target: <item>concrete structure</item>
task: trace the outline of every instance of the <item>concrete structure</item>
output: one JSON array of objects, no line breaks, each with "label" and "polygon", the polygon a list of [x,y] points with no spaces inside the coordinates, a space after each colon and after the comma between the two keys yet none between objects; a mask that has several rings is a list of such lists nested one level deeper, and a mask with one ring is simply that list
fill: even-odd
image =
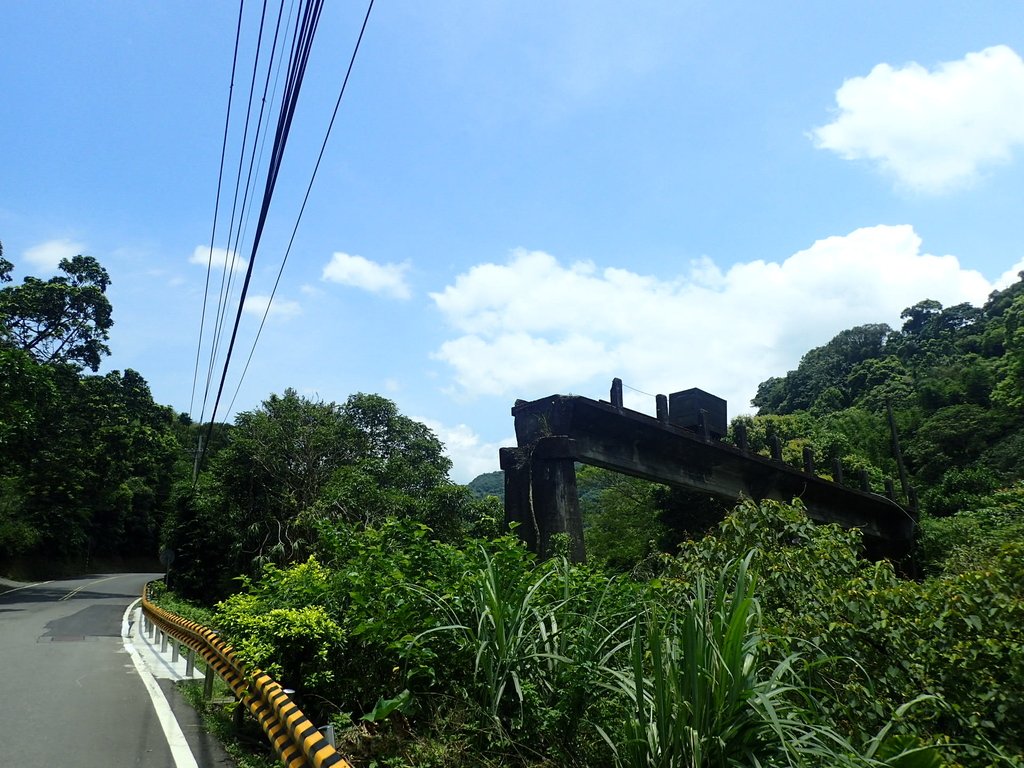
[{"label": "concrete structure", "polygon": [[612,390],[612,403],[582,397],[555,395],[531,402],[518,400],[513,410],[518,447],[500,449],[501,468],[505,471],[505,520],[519,524],[518,531],[531,549],[545,556],[551,551],[551,536],[562,532],[569,536],[571,557],[580,562],[585,556],[575,476],[575,461],[665,484],[699,491],[728,500],[745,498],[786,501],[801,498],[811,519],[862,529],[870,557],[903,557],[911,548],[915,518],[892,499],[870,491],[863,476],[861,491],[813,475],[813,457],[804,454],[804,472],[782,463],[779,445],[773,446],[772,459],[748,452],[744,435],[738,435],[738,447],[721,442],[710,430],[710,419],[701,419],[696,431],[673,424],[665,397],[658,395],[656,418],[622,407],[621,384],[617,379]]}]

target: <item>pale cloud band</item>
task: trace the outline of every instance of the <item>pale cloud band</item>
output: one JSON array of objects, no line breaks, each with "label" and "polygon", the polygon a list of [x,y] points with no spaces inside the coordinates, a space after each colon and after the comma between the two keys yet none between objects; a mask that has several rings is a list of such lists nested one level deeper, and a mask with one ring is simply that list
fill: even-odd
[{"label": "pale cloud band", "polygon": [[248,262],[235,251],[217,247],[211,249],[209,245],[198,245],[189,258],[189,263],[205,267],[209,265],[212,270],[217,273],[230,270],[237,272],[245,271]]},{"label": "pale cloud band", "polygon": [[270,295],[251,294],[246,297],[243,312],[261,317],[265,314],[272,317],[289,318],[301,314],[302,308],[298,302],[291,300],[285,300],[274,297],[272,304]]},{"label": "pale cloud band", "polygon": [[[613,375],[640,390],[665,393],[697,386],[729,399],[731,413],[747,412],[758,383],[795,366],[801,355],[844,329],[865,323],[886,322],[899,328],[901,310],[929,297],[950,305],[966,301],[980,305],[996,286],[976,271],[963,269],[955,257],[921,253],[921,240],[910,225],[869,227],[819,241],[778,263],[759,260],[736,264],[723,273],[709,258],[688,265],[684,275],[665,279],[579,262],[565,266],[546,252],[515,251],[507,263],[477,265],[431,297],[445,319],[460,334],[442,343],[434,357],[450,365],[460,394],[535,398],[554,393],[602,393]],[[1004,280],[1024,266],[1024,260],[1000,279]]]},{"label": "pale cloud band", "polygon": [[846,80],[836,93],[836,120],[811,132],[817,147],[834,151],[845,159],[867,159],[875,162],[901,184],[920,192],[937,193],[972,183],[983,169],[1011,160],[1013,151],[1024,143],[1024,62],[1016,52],[1003,44],[965,55],[963,59],[942,63],[931,71],[914,62],[899,68],[883,63],[874,67],[868,75]]},{"label": "pale cloud band", "polygon": [[400,299],[408,299],[411,295],[411,291],[406,281],[405,276],[410,267],[409,262],[380,264],[358,255],[351,255],[341,252],[335,252],[330,262],[324,267],[322,275],[323,280],[358,288],[371,292]]},{"label": "pale cloud band", "polygon": [[65,238],[50,240],[24,250],[24,258],[29,264],[37,269],[54,272],[58,269],[60,262],[64,259],[71,259],[83,253],[86,249],[84,244]]},{"label": "pale cloud band", "polygon": [[418,421],[426,425],[445,446],[445,453],[453,461],[452,480],[459,483],[467,483],[482,473],[491,472],[498,468],[498,448],[515,445],[515,435],[509,435],[497,442],[484,442],[474,430],[465,424],[450,426],[429,418],[413,417]]}]

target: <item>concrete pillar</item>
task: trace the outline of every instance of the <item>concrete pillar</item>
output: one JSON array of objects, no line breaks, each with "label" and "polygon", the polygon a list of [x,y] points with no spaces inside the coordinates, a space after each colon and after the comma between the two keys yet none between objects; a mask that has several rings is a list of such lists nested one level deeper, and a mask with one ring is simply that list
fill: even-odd
[{"label": "concrete pillar", "polygon": [[506,526],[516,525],[516,533],[531,551],[539,553],[539,527],[535,518],[532,505],[532,493],[530,481],[532,449],[514,448],[500,448],[499,453],[500,466],[504,472],[505,490],[505,520]]},{"label": "concrete pillar", "polygon": [[656,397],[656,414],[659,421],[663,424],[667,424],[669,417],[669,406],[667,396],[659,393]]},{"label": "concrete pillar", "polygon": [[616,408],[621,410],[623,407],[623,386],[621,378],[613,378],[612,385],[610,391],[610,403]]},{"label": "concrete pillar", "polygon": [[585,558],[582,521],[578,502],[574,460],[570,458],[541,458],[534,456],[533,461],[532,481],[533,505],[539,528],[539,538],[537,551],[543,559],[552,554],[552,536],[563,532],[569,536],[569,559],[574,562],[583,562]]}]

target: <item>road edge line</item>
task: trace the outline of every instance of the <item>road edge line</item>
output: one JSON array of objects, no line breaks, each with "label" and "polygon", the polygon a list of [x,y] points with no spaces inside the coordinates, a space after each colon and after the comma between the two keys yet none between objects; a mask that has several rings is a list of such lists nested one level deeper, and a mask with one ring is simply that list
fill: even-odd
[{"label": "road edge line", "polygon": [[162,690],[132,642],[129,634],[130,614],[142,600],[138,598],[127,607],[122,618],[121,636],[125,650],[130,656],[137,671],[149,695],[175,764],[176,768],[200,768]]},{"label": "road edge line", "polygon": [[47,581],[25,584],[0,591],[0,596],[28,588],[52,583],[53,580],[47,580]]}]

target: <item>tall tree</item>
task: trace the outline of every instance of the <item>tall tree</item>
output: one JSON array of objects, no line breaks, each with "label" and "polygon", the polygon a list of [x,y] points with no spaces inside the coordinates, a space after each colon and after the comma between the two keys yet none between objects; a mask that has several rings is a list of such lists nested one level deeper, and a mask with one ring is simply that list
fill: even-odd
[{"label": "tall tree", "polygon": [[10,282],[11,278],[10,273],[13,269],[13,264],[5,259],[3,256],[3,246],[1,241],[0,244],[0,282]]},{"label": "tall tree", "polygon": [[180,503],[164,529],[164,541],[180,555],[174,565],[179,583],[194,594],[207,594],[239,573],[266,562],[286,563],[305,556],[315,548],[316,529],[323,522],[341,519],[360,524],[376,524],[390,517],[412,518],[428,525],[439,539],[456,539],[469,530],[478,530],[483,518],[494,512],[486,502],[475,502],[467,489],[451,484],[446,476],[451,465],[440,442],[426,426],[401,414],[393,401],[375,394],[354,394],[342,405],[312,401],[289,389],[282,395],[272,395],[258,408],[238,415],[224,445],[199,479],[196,490],[181,494]]},{"label": "tall tree", "polygon": [[[21,285],[11,285],[0,289],[0,344],[28,352],[41,363],[63,362],[97,371],[102,355],[110,354],[106,342],[113,322],[111,304],[104,293],[111,282],[107,271],[92,257],[79,255],[71,259],[62,259],[58,268],[63,274],[44,280],[32,276],[26,277]],[[9,263],[0,259],[0,277],[9,281]]]}]

